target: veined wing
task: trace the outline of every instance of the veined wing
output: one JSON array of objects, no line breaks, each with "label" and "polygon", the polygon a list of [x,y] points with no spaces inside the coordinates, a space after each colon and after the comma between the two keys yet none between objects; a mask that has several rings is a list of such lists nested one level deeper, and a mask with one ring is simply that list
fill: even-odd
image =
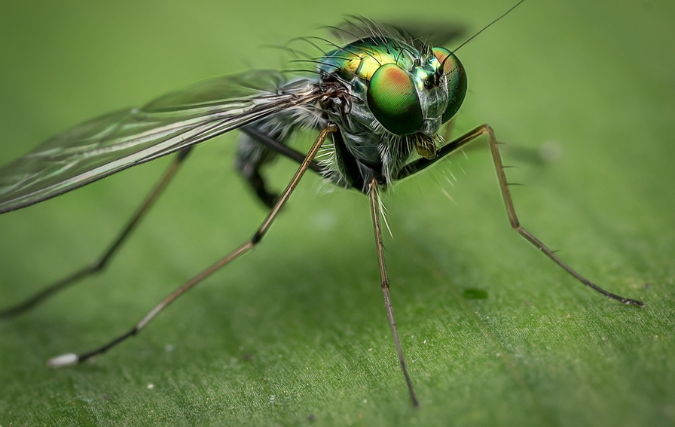
[{"label": "veined wing", "polygon": [[302,78],[289,82],[277,71],[250,71],[239,75],[229,76],[201,83],[182,91],[163,96],[142,107],[114,112],[83,123],[52,138],[24,156],[0,168],[0,213],[22,208],[56,196],[122,170],[180,150],[286,109],[311,103],[321,96],[311,80]]}]

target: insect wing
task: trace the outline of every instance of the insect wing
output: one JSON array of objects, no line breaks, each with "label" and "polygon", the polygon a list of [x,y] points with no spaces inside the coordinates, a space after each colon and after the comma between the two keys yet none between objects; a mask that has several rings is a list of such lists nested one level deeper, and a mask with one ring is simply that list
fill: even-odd
[{"label": "insect wing", "polygon": [[401,20],[401,22],[388,22],[389,26],[396,29],[402,34],[406,35],[415,42],[424,42],[425,45],[435,47],[446,46],[464,36],[466,30],[461,24],[453,24],[445,22],[425,22],[410,20]]},{"label": "insect wing", "polygon": [[0,213],[22,208],[56,196],[122,170],[180,150],[281,111],[313,102],[320,97],[311,80],[302,78],[289,82],[278,72],[260,70],[216,79],[198,84],[185,90],[162,96],[143,107],[117,111],[83,123],[52,138],[24,156],[0,168]]},{"label": "insect wing", "polygon": [[331,34],[346,43],[369,38],[379,40],[383,37],[388,37],[406,40],[419,49],[425,46],[445,46],[463,36],[466,31],[463,25],[437,21],[416,21],[412,19],[402,19],[398,21],[392,20],[386,23],[377,23],[362,16],[355,15],[350,17],[337,26],[329,27]]}]

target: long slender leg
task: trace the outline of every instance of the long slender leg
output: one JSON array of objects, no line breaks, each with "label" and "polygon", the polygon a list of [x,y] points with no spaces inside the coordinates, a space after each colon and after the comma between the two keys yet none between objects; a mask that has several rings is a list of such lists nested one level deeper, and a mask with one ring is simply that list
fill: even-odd
[{"label": "long slender leg", "polygon": [[55,368],[78,363],[104,352],[130,337],[135,335],[152,320],[164,309],[180,296],[221,268],[248,251],[261,241],[281,209],[288,199],[313,160],[322,144],[329,134],[337,130],[337,126],[330,122],[320,133],[301,165],[271,211],[250,239],[233,251],[182,285],[166,297],[143,317],[132,329],[102,346],[91,351],[77,355],[73,354],[66,354],[48,360],[48,366]]},{"label": "long slender leg", "polygon": [[36,293],[22,302],[0,311],[0,319],[12,317],[21,314],[59,292],[89,276],[101,272],[126,239],[135,228],[170,182],[189,153],[190,147],[179,152],[177,156],[164,174],[128,222],[124,228],[106,250],[95,262],[84,267],[68,276]]},{"label": "long slender leg", "polygon": [[[250,142],[246,138],[238,153],[236,165],[239,172],[247,181],[260,201],[266,206],[271,209],[277,202],[279,196],[275,192],[271,192],[268,188],[267,183],[262,171],[270,162],[270,153],[260,149],[263,147],[274,153],[284,156],[291,160],[301,164],[305,158],[305,154],[297,151],[286,145],[277,139],[272,135],[266,133],[254,126],[250,126],[240,129],[255,145],[255,147],[249,147]],[[321,175],[326,172],[325,168],[316,161],[312,161],[308,169]]]},{"label": "long slender leg", "polygon": [[389,282],[385,266],[384,253],[379,212],[378,189],[378,184],[376,179],[372,179],[369,184],[369,190],[370,206],[373,223],[376,245],[378,262],[385,308],[387,313],[387,316],[392,333],[400,365],[414,406],[419,408],[419,403],[415,395],[411,380],[406,365],[394,317],[389,288]]},{"label": "long slender leg", "polygon": [[438,150],[439,157],[432,160],[421,159],[410,164],[403,169],[399,177],[402,178],[416,173],[426,168],[442,158],[482,135],[488,135],[490,148],[502,195],[511,227],[558,265],[583,284],[604,295],[625,304],[643,307],[644,303],[640,301],[623,297],[607,291],[585,278],[566,264],[543,243],[531,233],[521,226],[513,203],[500,154],[494,132],[489,125],[482,125],[465,134]]},{"label": "long slender leg", "polygon": [[[239,129],[244,133],[266,147],[300,164],[304,161],[305,155],[300,152],[293,149],[271,137],[258,129],[249,126]],[[325,168],[313,160],[310,164],[309,169],[321,175],[321,174],[325,173]]]}]

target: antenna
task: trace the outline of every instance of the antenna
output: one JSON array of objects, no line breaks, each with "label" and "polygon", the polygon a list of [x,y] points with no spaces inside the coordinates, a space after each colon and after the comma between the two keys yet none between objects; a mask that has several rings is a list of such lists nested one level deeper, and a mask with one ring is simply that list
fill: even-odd
[{"label": "antenna", "polygon": [[452,51],[453,54],[457,51],[462,47],[472,40],[488,28],[503,18],[511,12],[522,3],[526,0],[521,0],[500,16],[491,22],[476,33],[467,40],[465,41],[458,47]]}]

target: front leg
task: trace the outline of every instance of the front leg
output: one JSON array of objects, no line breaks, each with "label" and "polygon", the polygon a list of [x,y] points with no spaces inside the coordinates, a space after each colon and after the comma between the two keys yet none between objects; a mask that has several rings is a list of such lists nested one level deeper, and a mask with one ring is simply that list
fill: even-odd
[{"label": "front leg", "polygon": [[405,166],[398,175],[396,179],[401,179],[419,172],[423,170],[477,138],[483,135],[487,135],[492,156],[508,218],[512,228],[567,272],[583,284],[608,297],[629,305],[644,306],[643,302],[614,294],[603,289],[587,279],[563,262],[557,255],[531,233],[521,226],[512,200],[502,161],[493,129],[488,125],[482,125],[463,135],[438,150],[438,156],[433,159],[419,159]]}]

